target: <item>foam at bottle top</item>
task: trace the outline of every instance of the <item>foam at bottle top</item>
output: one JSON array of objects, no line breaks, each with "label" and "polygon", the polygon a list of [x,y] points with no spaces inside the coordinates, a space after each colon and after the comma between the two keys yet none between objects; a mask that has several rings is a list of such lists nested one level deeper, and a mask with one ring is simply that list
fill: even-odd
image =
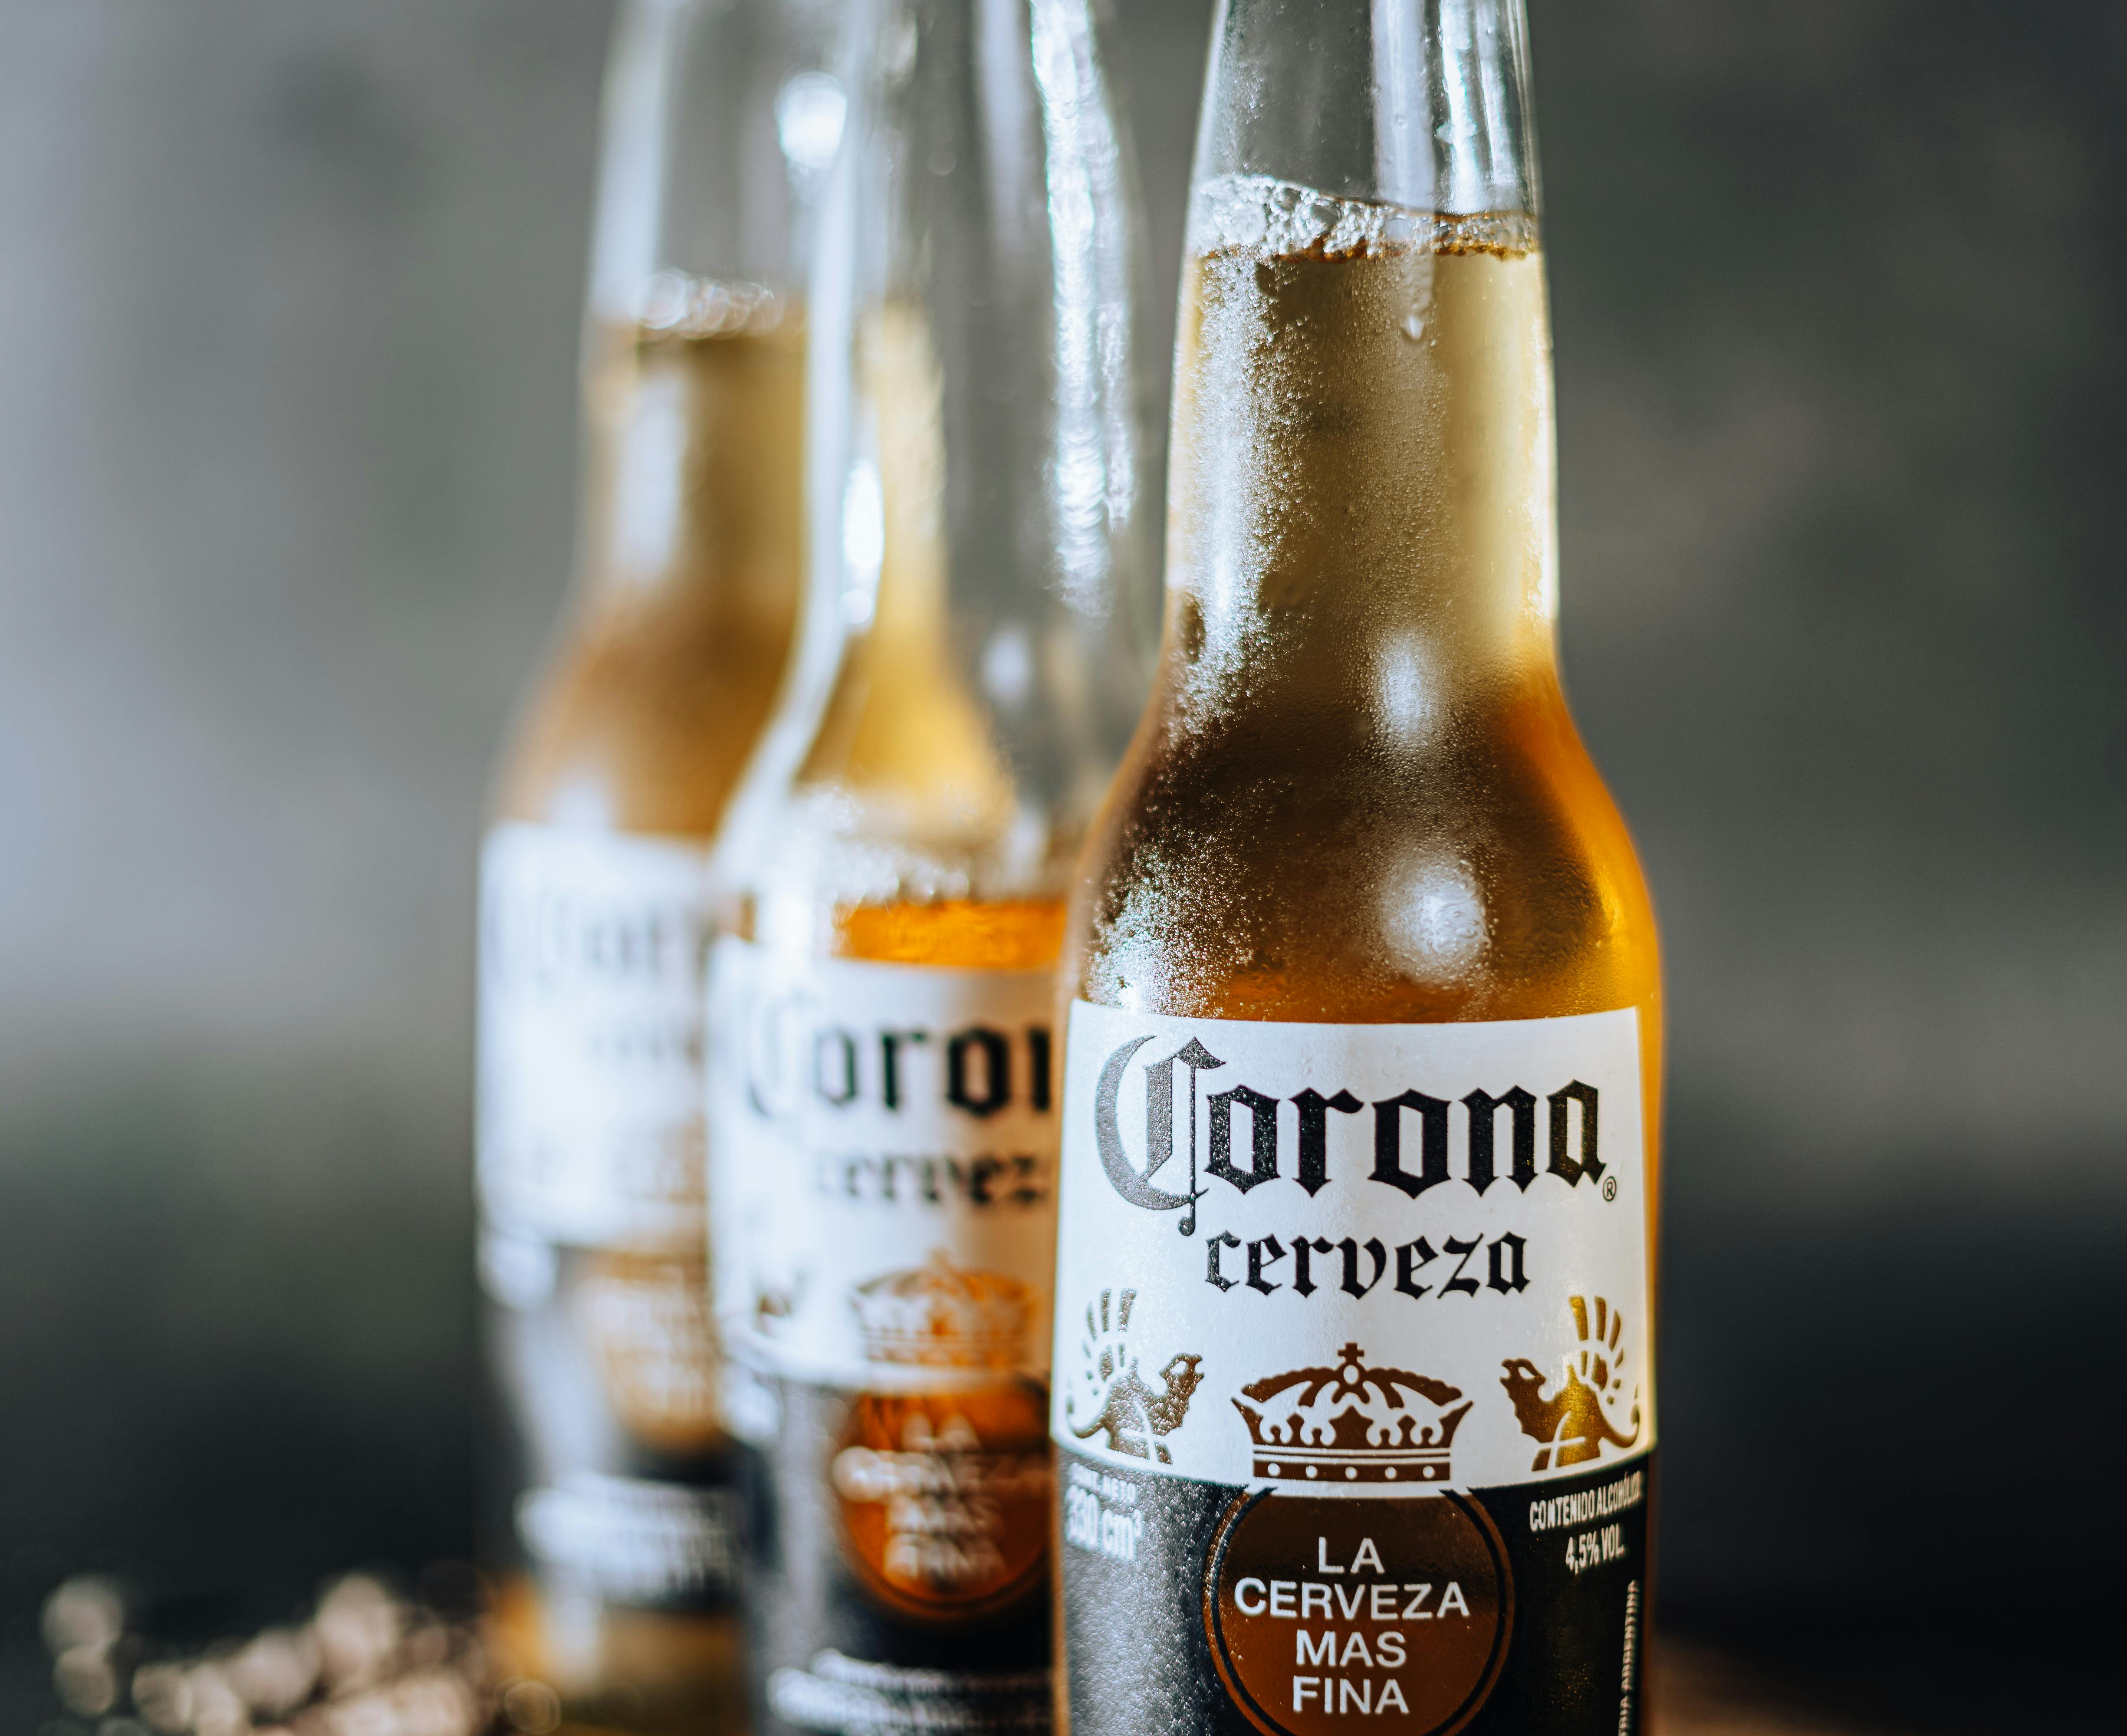
[{"label": "foam at bottle top", "polygon": [[1421,211],[1390,202],[1342,197],[1269,176],[1235,174],[1216,177],[1197,187],[1192,197],[1188,225],[1188,251],[1197,255],[1223,251],[1346,257],[1381,249],[1423,249],[1438,253],[1487,252],[1516,257],[1537,250],[1539,244],[1537,219],[1517,211],[1457,215]]},{"label": "foam at bottle top", "polygon": [[1532,219],[1515,213],[1447,218],[1381,202],[1347,200],[1261,178],[1226,178],[1200,189],[1184,280],[1170,470],[1169,594],[1191,602],[1187,715],[1209,720],[1243,703],[1272,705],[1285,668],[1293,703],[1315,704],[1337,681],[1359,681],[1362,645],[1395,662],[1421,643],[1433,715],[1444,718],[1449,690],[1493,690],[1507,672],[1547,669],[1556,593],[1552,401],[1543,263]]}]

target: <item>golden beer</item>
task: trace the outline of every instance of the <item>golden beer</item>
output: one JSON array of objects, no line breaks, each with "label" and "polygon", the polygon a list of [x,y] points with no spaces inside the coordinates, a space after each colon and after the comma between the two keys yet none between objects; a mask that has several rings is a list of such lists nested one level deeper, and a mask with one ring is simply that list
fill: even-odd
[{"label": "golden beer", "polygon": [[[1087,849],[1059,969],[1068,1005],[1052,1436],[1059,1451],[1064,1722],[1079,1736],[1162,1729],[1315,1736],[1376,1729],[1587,1736],[1641,1728],[1656,1411],[1651,1365],[1661,1023],[1656,925],[1632,844],[1569,714],[1558,674],[1552,367],[1518,3],[1221,5],[1192,199],[1174,386],[1166,628],[1154,696]],[[1123,1667],[1124,1648],[1170,1661],[1154,1671]]]},{"label": "golden beer", "polygon": [[576,593],[504,757],[481,866],[479,1160],[483,1315],[504,1423],[483,1486],[483,1550],[495,1586],[491,1632],[506,1673],[525,1679],[524,1704],[558,1703],[566,1729],[699,1734],[744,1729],[739,1463],[727,1430],[705,1247],[703,998],[713,922],[712,847],[781,689],[798,618],[803,558],[804,257],[812,204],[841,124],[841,88],[825,71],[830,7],[807,0],[728,7],[699,0],[635,0],[620,9],[613,55],[583,378],[584,484]]}]

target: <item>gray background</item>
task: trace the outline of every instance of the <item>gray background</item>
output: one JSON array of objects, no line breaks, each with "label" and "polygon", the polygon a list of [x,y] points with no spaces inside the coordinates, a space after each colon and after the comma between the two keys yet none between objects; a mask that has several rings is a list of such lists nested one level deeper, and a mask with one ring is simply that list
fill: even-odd
[{"label": "gray background", "polygon": [[[2114,1320],[2127,1223],[2127,682],[2120,531],[2127,5],[2084,0],[1532,0],[1558,344],[1567,666],[1579,714],[1641,840],[1665,927],[1675,1030],[1665,1386],[1664,1597],[1672,1619],[1722,1634],[2026,1628],[2080,1620],[2121,1537],[2092,1479],[2120,1463]],[[571,525],[575,349],[606,7],[584,0],[0,0],[0,1587],[19,1612],[68,1567],[122,1564],[168,1590],[272,1615],[325,1568],[362,1558],[415,1563],[462,1549],[476,1377],[468,1281],[471,866],[489,761],[564,584]],[[1168,306],[1205,36],[1206,0],[1123,0],[1115,59],[1141,145]]]}]

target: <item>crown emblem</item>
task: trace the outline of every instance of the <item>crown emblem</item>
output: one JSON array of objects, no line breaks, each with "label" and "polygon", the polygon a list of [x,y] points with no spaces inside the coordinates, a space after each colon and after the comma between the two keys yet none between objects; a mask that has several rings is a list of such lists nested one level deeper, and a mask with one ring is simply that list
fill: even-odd
[{"label": "crown emblem", "polygon": [[1034,1297],[1028,1286],[1007,1275],[955,1267],[940,1250],[921,1268],[887,1274],[857,1287],[851,1294],[868,1360],[874,1363],[936,1368],[1010,1369],[1021,1365]]},{"label": "crown emblem", "polygon": [[1244,1418],[1253,1439],[1254,1476],[1292,1482],[1438,1482],[1448,1481],[1452,1437],[1474,1401],[1448,1410],[1462,1392],[1446,1383],[1400,1369],[1368,1368],[1357,1343],[1346,1344],[1335,1366],[1303,1368],[1270,1376],[1244,1387],[1234,1403]]}]

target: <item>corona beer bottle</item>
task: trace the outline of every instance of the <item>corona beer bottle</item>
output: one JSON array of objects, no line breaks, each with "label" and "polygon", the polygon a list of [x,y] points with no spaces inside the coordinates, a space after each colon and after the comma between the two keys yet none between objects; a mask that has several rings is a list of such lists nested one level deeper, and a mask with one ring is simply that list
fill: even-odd
[{"label": "corona beer bottle", "polygon": [[1168,611],[1154,698],[1091,842],[1061,966],[1068,1007],[1052,1431],[1059,1449],[1064,1696],[1073,1736],[1365,1731],[1594,1736],[1641,1728],[1655,1401],[1651,1364],[1660,998],[1654,922],[1631,843],[1568,716],[1555,662],[1554,420],[1544,271],[1521,0],[1225,0],[1219,12],[1190,209],[1171,448]]},{"label": "corona beer bottle", "polygon": [[548,1691],[571,1719],[613,1729],[708,1732],[743,1726],[733,1456],[718,1424],[703,1250],[701,1003],[708,942],[708,844],[774,704],[799,609],[803,563],[803,254],[844,105],[828,71],[835,21],[818,0],[631,0],[620,9],[609,81],[584,370],[586,489],[576,597],[505,757],[481,861],[478,1168],[486,1334],[505,1411],[484,1496],[483,1552],[499,1572],[495,1633],[535,1719]]},{"label": "corona beer bottle", "polygon": [[763,750],[767,797],[732,837],[737,913],[713,962],[710,1189],[718,1308],[735,1364],[734,1425],[760,1445],[752,1650],[763,1731],[1035,1730],[1049,1720],[1050,1468],[1045,1395],[1056,1154],[1052,1003],[1069,871],[1144,699],[1153,635],[1139,376],[1134,363],[1133,187],[1102,82],[1087,0],[868,0],[855,30],[850,127],[821,230],[811,302],[814,637],[788,746]]}]

